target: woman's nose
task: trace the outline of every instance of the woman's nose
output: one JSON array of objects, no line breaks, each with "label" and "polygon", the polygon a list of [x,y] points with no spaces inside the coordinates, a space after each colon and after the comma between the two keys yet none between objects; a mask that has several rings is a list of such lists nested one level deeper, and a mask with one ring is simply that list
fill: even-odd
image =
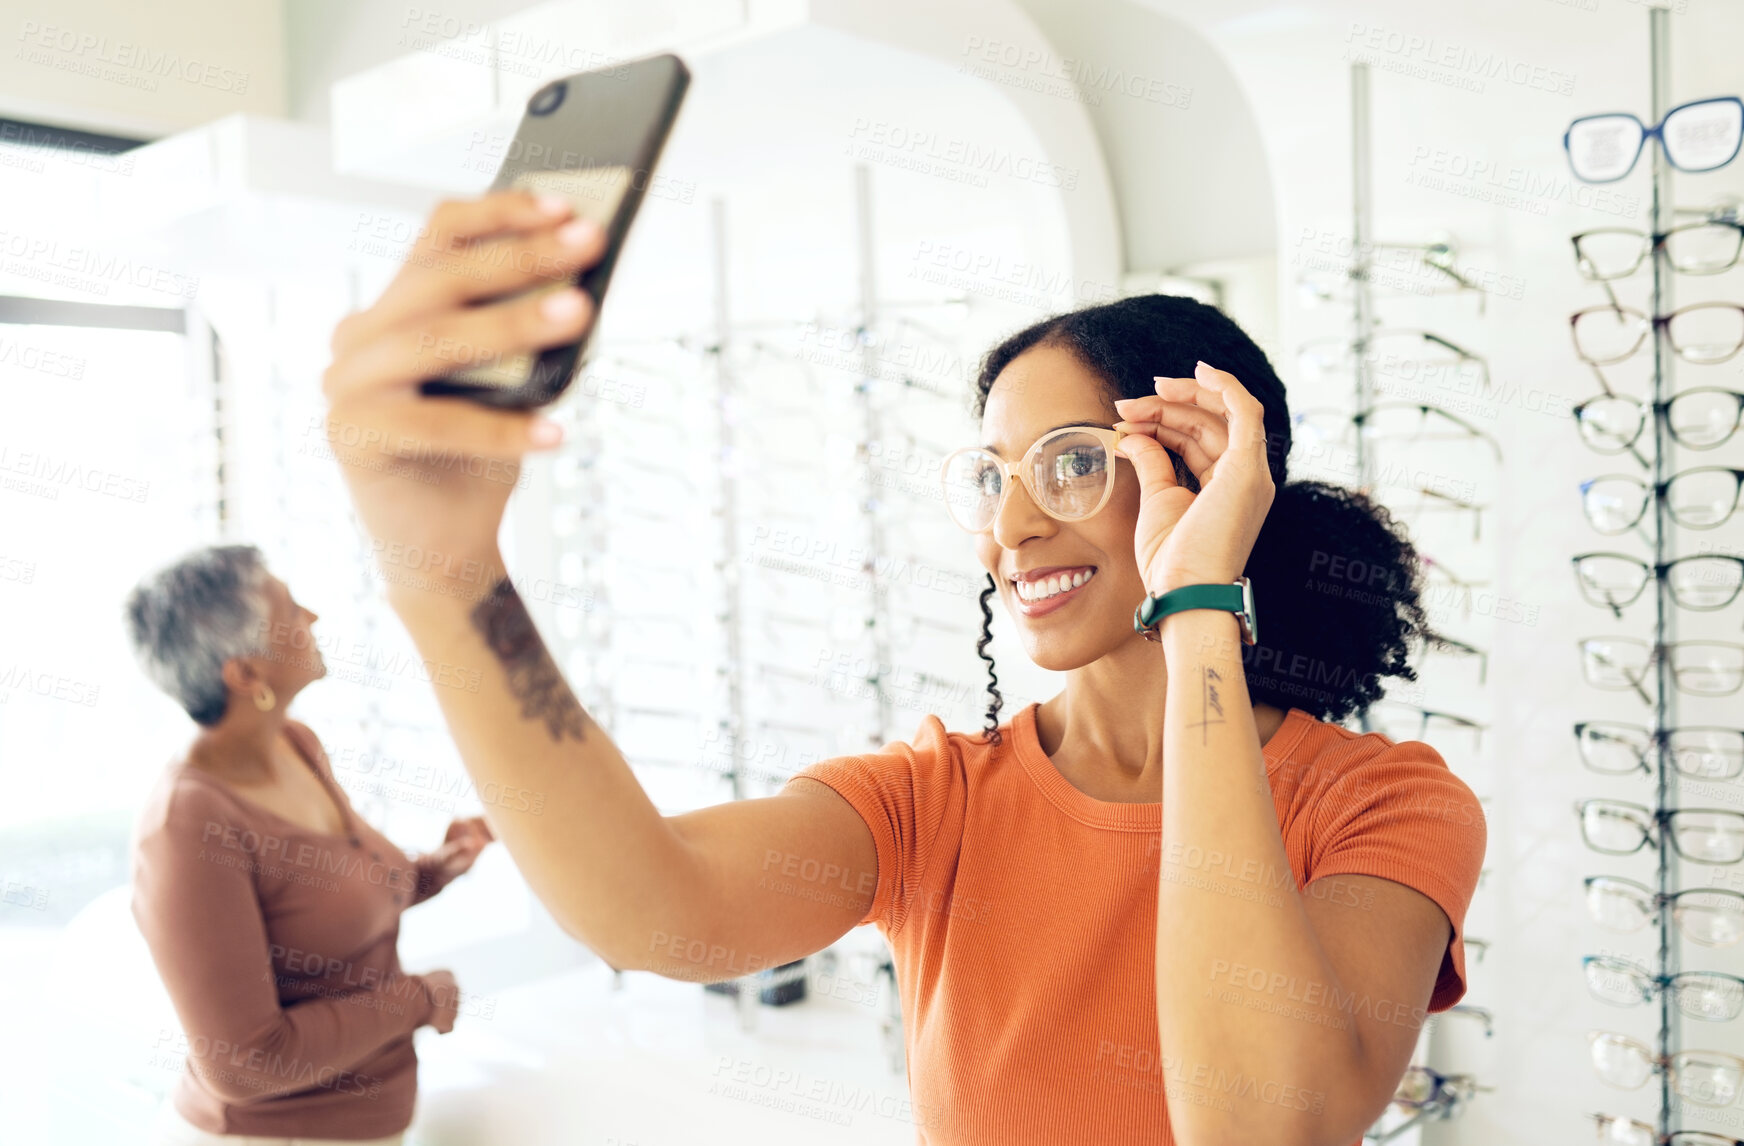
[{"label": "woman's nose", "polygon": [[1008,484],[993,523],[993,537],[1004,548],[1014,550],[1025,540],[1033,536],[1038,536],[1054,521],[1038,507],[1024,482],[1013,478]]}]

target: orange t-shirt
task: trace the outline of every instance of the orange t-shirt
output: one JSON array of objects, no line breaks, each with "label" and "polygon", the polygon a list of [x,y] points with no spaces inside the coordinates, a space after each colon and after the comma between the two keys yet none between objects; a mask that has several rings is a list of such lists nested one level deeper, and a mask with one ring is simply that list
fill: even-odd
[{"label": "orange t-shirt", "polygon": [[[934,1146],[1019,1146],[1067,1143],[1172,1143],[1165,1108],[1154,979],[1162,804],[1105,802],[1088,796],[1065,779],[1040,747],[1033,704],[1014,712],[995,748],[976,735],[948,732],[936,715],[925,717],[913,743],[892,742],[876,753],[825,760],[796,774],[829,784],[858,810],[876,839],[877,890],[862,923],[875,923],[892,947],[905,1028],[911,1112],[918,1142]],[[1282,837],[1298,889],[1329,874],[1367,874],[1418,889],[1442,908],[1454,927],[1428,1010],[1446,1010],[1465,994],[1463,919],[1478,879],[1487,837],[1479,803],[1430,745],[1353,732],[1293,708],[1263,751]],[[1244,872],[1206,873],[1236,885]]]}]

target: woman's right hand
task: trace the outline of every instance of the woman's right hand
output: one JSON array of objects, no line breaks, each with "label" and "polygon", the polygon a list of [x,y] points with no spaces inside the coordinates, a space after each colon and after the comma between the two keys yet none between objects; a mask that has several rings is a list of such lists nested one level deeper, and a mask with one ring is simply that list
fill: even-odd
[{"label": "woman's right hand", "polygon": [[[568,202],[521,192],[498,192],[475,200],[447,201],[436,208],[397,276],[370,308],[348,315],[335,329],[322,388],[330,403],[325,430],[361,521],[370,535],[384,576],[400,586],[454,575],[455,562],[495,565],[497,536],[507,499],[517,484],[521,455],[557,444],[558,428],[531,411],[498,410],[455,397],[425,397],[417,383],[474,365],[500,363],[518,353],[575,341],[592,325],[595,307],[587,293],[570,284],[545,294],[488,301],[529,287],[565,283],[603,256],[604,238],[598,225],[575,218]],[[468,573],[487,594],[500,568]]]},{"label": "woman's right hand", "polygon": [[458,1013],[459,991],[454,975],[445,969],[422,973],[421,978],[432,1007],[428,1023],[440,1033],[445,1034],[451,1031]]}]

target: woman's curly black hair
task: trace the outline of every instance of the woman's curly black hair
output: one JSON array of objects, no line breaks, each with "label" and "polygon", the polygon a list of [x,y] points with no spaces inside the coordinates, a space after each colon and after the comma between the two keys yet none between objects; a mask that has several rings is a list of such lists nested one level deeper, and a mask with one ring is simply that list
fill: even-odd
[{"label": "woman's curly black hair", "polygon": [[[1276,493],[1244,571],[1254,585],[1263,641],[1243,648],[1244,672],[1252,702],[1299,708],[1320,719],[1339,723],[1382,697],[1382,677],[1417,678],[1407,659],[1413,643],[1432,638],[1421,601],[1423,573],[1413,545],[1386,508],[1359,491],[1316,481],[1286,481],[1286,464],[1291,442],[1291,421],[1283,385],[1262,350],[1221,310],[1184,297],[1145,294],[1044,319],[1006,338],[985,355],[979,369],[971,412],[980,419],[994,381],[1012,360],[1032,347],[1051,346],[1069,350],[1107,385],[1112,399],[1153,396],[1155,376],[1192,377],[1198,360],[1233,374],[1264,406],[1268,458]],[[990,670],[989,701],[984,732],[989,742],[999,744],[1001,697],[989,646],[995,581],[990,574],[980,599],[984,626],[976,649]],[[1177,480],[1196,493],[1199,482],[1172,450]]]}]

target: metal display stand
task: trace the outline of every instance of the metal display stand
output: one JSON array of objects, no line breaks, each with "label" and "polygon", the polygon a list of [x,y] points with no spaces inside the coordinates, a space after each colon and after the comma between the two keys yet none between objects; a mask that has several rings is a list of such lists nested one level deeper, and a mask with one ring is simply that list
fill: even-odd
[{"label": "metal display stand", "polygon": [[[675,629],[675,638],[711,625],[720,639],[713,667],[718,725],[705,731],[708,757],[724,757],[724,766],[706,765],[728,783],[733,801],[754,797],[753,781],[771,778],[754,764],[759,738],[776,729],[792,737],[841,731],[803,723],[818,714],[810,703],[795,704],[780,720],[761,719],[752,709],[751,675],[770,687],[826,688],[869,707],[866,742],[840,746],[846,752],[876,749],[893,738],[899,698],[888,676],[899,624],[947,631],[952,627],[927,617],[898,617],[877,558],[890,555],[893,539],[883,514],[889,498],[874,479],[856,496],[855,541],[866,553],[850,570],[855,595],[864,587],[863,627],[855,623],[856,665],[845,690],[759,658],[756,637],[784,631],[830,640],[824,619],[761,607],[780,595],[753,592],[761,568],[748,561],[744,533],[749,514],[811,528],[817,521],[802,512],[761,511],[750,495],[760,488],[800,492],[818,485],[808,463],[778,461],[746,413],[791,417],[826,413],[799,402],[763,403],[752,392],[753,368],[744,363],[764,358],[796,363],[811,377],[811,360],[765,342],[768,333],[823,325],[820,315],[761,321],[736,320],[730,310],[728,206],[716,198],[710,218],[713,294],[707,333],[610,340],[596,359],[658,376],[667,371],[626,357],[632,353],[657,362],[659,353],[678,352],[678,372],[704,371],[714,383],[701,438],[709,437],[720,476],[707,535],[714,581],[705,598],[711,603]],[[880,407],[885,388],[920,391],[929,400],[962,398],[906,378],[890,378],[880,347],[893,324],[917,328],[944,347],[949,339],[894,314],[942,303],[881,299],[876,286],[871,169],[860,163],[853,173],[858,289],[853,311],[837,328],[854,343],[833,366],[852,378],[852,391],[838,392],[860,437],[859,464],[876,479],[870,444],[917,440]],[[587,622],[557,636],[575,639],[596,664],[608,659],[621,673],[625,657],[600,658],[617,629],[639,629],[660,619],[625,616],[610,600],[601,559],[611,548],[591,513],[555,555],[583,570],[594,597]],[[735,997],[742,1029],[755,1030],[760,1004],[780,1005],[803,997],[808,960],[802,960],[708,987]],[[589,410],[576,403],[560,413],[575,423],[578,455],[566,463],[564,497],[598,505],[606,491],[598,462],[605,447]],[[602,726],[616,737],[625,719],[649,718],[676,723],[695,714],[680,707],[649,707],[624,702],[614,680],[589,676],[577,693]],[[705,767],[698,754],[656,758],[636,752],[637,766]],[[900,1013],[893,1005],[884,1019],[885,1038],[900,1047]],[[637,655],[634,663],[684,669],[685,664]],[[810,397],[821,395],[815,382],[807,382]],[[749,464],[761,474],[740,472]]]},{"label": "metal display stand", "polygon": [[[1373,253],[1377,248],[1407,245],[1377,243],[1374,236],[1369,66],[1361,62],[1351,65],[1352,213],[1352,252],[1350,268],[1351,320],[1348,348],[1354,377],[1354,449],[1357,486],[1373,495],[1378,470],[1368,417],[1376,404],[1376,386],[1371,358],[1372,337],[1379,325],[1373,298]],[[1444,1091],[1440,1086],[1427,1102],[1389,1107],[1363,1137],[1370,1142],[1416,1141],[1416,1132],[1426,1123],[1457,1117],[1475,1092],[1490,1089],[1467,1081],[1465,1088]],[[1425,264],[1441,271],[1465,289],[1474,289],[1458,271],[1431,256],[1438,251],[1437,243],[1423,247]],[[1356,718],[1364,732],[1375,730],[1367,707]],[[1482,726],[1463,717],[1450,718],[1480,731]],[[1412,1063],[1421,1064],[1426,1049],[1422,1044]],[[1460,642],[1450,643],[1473,652],[1482,652]],[[1427,738],[1428,715],[1425,709],[1425,733],[1421,738]]]},{"label": "metal display stand", "polygon": [[[1657,657],[1651,731],[1656,750],[1655,815],[1677,808],[1677,778],[1668,731],[1677,724],[1676,697],[1670,657]],[[1670,477],[1673,442],[1662,404],[1672,395],[1675,358],[1665,323],[1655,323],[1652,340],[1651,408],[1653,451],[1649,467],[1653,490]],[[1670,11],[1661,7],[1649,8],[1650,109],[1653,123],[1660,123],[1671,108]],[[1660,235],[1675,225],[1671,173],[1664,147],[1649,144],[1652,186],[1650,206],[1652,232]],[[1678,860],[1669,831],[1662,818],[1648,845],[1655,849],[1655,887],[1659,904],[1668,904],[1678,880]],[[1652,315],[1665,315],[1673,308],[1673,270],[1667,243],[1650,245]],[[1673,912],[1664,905],[1657,912],[1657,940],[1653,971],[1657,976],[1672,976],[1680,970]],[[1667,497],[1653,494],[1654,518],[1651,561],[1658,570],[1674,557],[1674,522]],[[1661,1063],[1677,1051],[1681,1019],[1670,989],[1657,992],[1659,1018],[1656,1044]],[[1653,643],[1659,649],[1675,640],[1675,609],[1668,578],[1655,576]],[[1671,1071],[1658,1070],[1656,1126],[1660,1141],[1670,1134],[1674,1106]]]},{"label": "metal display stand", "polygon": [[[1675,725],[1675,691],[1670,658],[1662,656],[1658,662],[1652,732],[1658,740],[1655,811],[1671,809],[1677,805],[1676,769],[1671,766],[1671,746],[1664,732]],[[1670,397],[1674,359],[1666,324],[1656,324],[1652,348],[1654,364],[1652,392],[1654,435],[1652,478],[1656,488],[1667,479],[1672,445],[1668,421],[1657,404]],[[1654,6],[1649,9],[1650,97],[1653,122],[1660,123],[1671,108],[1670,11]],[[1651,146],[1652,208],[1653,232],[1662,233],[1673,225],[1671,169],[1663,146]],[[1651,251],[1653,314],[1667,314],[1673,305],[1669,247],[1661,242]],[[1677,880],[1677,860],[1667,828],[1657,831],[1656,888],[1663,905]],[[1674,639],[1674,603],[1669,580],[1656,578],[1654,641],[1661,647]],[[1677,950],[1673,942],[1673,911],[1662,907],[1658,914],[1657,974],[1669,976],[1678,972]],[[1678,1013],[1669,990],[1659,991],[1658,1054],[1671,1055],[1679,1036]],[[1672,521],[1667,497],[1655,497],[1654,563],[1657,569],[1670,558]],[[1662,1138],[1670,1133],[1672,1098],[1670,1071],[1659,1072],[1658,1132]]]}]

